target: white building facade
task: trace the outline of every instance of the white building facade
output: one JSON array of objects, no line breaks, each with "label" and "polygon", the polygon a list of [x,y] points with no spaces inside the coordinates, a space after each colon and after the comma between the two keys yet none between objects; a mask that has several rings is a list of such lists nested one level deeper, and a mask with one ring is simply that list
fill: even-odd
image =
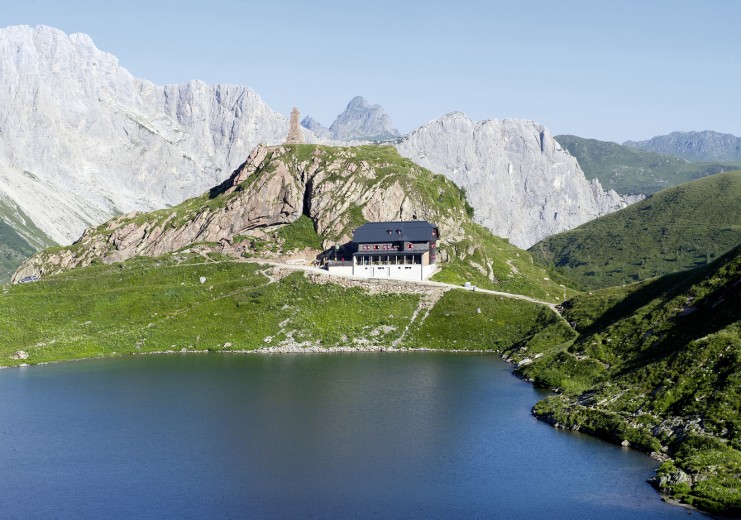
[{"label": "white building facade", "polygon": [[352,261],[328,263],[329,272],[340,274],[350,274],[358,277],[409,280],[424,280],[433,274],[436,268],[436,254],[439,231],[436,225],[425,221],[399,221],[395,222],[377,222],[367,223],[355,230],[353,237],[353,250]]}]

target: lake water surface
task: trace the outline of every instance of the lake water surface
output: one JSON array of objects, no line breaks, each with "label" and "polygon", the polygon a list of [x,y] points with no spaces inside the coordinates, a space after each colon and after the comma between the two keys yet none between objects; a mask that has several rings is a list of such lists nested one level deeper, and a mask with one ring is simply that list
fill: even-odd
[{"label": "lake water surface", "polygon": [[312,354],[308,355],[234,355],[224,354],[145,356],[0,370],[0,517],[24,519],[200,518],[309,519],[474,519],[677,519],[703,515],[663,503],[646,481],[657,465],[645,455],[579,434],[556,430],[530,416],[530,408],[543,394],[511,375],[511,367],[492,355],[437,353]]}]

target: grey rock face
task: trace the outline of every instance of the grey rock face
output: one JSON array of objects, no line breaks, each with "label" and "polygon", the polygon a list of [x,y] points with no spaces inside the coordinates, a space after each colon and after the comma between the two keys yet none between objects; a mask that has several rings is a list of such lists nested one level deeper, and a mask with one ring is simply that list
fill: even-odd
[{"label": "grey rock face", "polygon": [[67,35],[49,27],[18,26],[0,29],[0,196],[12,200],[44,232],[58,243],[66,244],[79,237],[85,227],[100,224],[116,214],[137,210],[149,210],[175,204],[220,182],[239,166],[258,143],[276,144],[286,139],[288,118],[272,111],[251,88],[229,85],[209,85],[196,81],[178,85],[159,86],[135,78],[118,64],[116,57],[98,50],[88,36],[80,34]]},{"label": "grey rock face", "polygon": [[612,190],[605,192],[597,180],[587,181],[576,160],[553,139],[547,129],[531,121],[513,120],[474,122],[461,113],[451,113],[427,124],[405,136],[397,145],[400,154],[435,172],[445,175],[467,191],[468,198],[475,211],[475,219],[495,234],[510,239],[511,243],[525,249],[547,236],[573,228],[589,220],[621,208],[639,199],[625,199]]},{"label": "grey rock face", "polygon": [[741,138],[730,134],[726,134],[710,131],[703,131],[699,132],[675,132],[662,136],[658,136],[646,141],[625,141],[624,145],[655,152],[680,157],[688,161],[726,161],[741,162]]},{"label": "grey rock face", "polygon": [[381,106],[376,104],[372,106],[360,95],[351,100],[347,107],[332,124],[329,129],[333,139],[347,141],[356,140],[377,141],[393,139],[400,136],[398,130],[394,129],[390,118]]},{"label": "grey rock face", "polygon": [[315,135],[319,138],[326,139],[332,139],[331,131],[320,123],[309,116],[306,116],[301,122],[301,126],[311,131]]}]

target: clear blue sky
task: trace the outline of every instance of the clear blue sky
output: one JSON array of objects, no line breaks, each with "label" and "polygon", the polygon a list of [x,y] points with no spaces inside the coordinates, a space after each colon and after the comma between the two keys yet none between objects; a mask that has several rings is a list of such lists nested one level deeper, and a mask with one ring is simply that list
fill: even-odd
[{"label": "clear blue sky", "polygon": [[328,126],[355,94],[382,105],[403,133],[451,111],[461,111],[474,119],[530,118],[547,126],[554,134],[567,133],[605,140],[643,139],[677,130],[713,130],[741,135],[741,0],[559,0],[555,1],[387,0],[360,2],[332,0],[108,0],[0,0],[0,25],[51,25],[68,33],[87,32],[100,49],[115,55],[133,75],[161,84],[197,79],[210,83],[242,84],[254,88],[272,108],[287,115],[293,105]]}]

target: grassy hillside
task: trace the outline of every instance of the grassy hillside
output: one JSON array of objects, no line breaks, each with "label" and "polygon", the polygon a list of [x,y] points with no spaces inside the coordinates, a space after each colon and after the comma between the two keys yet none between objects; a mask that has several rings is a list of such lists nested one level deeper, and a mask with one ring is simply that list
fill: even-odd
[{"label": "grassy hillside", "polygon": [[[5,286],[0,297],[0,366],[156,351],[246,350],[275,346],[390,346],[471,349],[496,349],[524,339],[541,312],[541,306],[519,300],[503,299],[463,290],[450,291],[438,299],[440,289],[429,288],[407,293],[384,292],[384,285],[348,287],[328,283],[325,277],[313,281],[302,273],[287,274],[262,265],[233,261],[217,255],[206,257],[190,253],[136,259],[118,264],[98,264],[66,272],[31,284]],[[549,320],[562,321],[548,310]],[[452,313],[456,319],[439,319]],[[432,304],[429,319],[424,311]],[[461,335],[461,324],[465,324],[466,333]]]},{"label": "grassy hillside", "polygon": [[219,232],[238,219],[247,220],[237,211],[261,199],[264,186],[280,186],[284,198],[290,200],[291,215],[279,201],[268,201],[254,210],[258,219],[269,220],[270,224],[235,230],[233,235],[225,237],[233,248],[212,242],[201,245],[232,254],[251,258],[274,257],[305,247],[319,254],[324,247],[349,241],[355,228],[367,221],[395,219],[404,210],[403,219],[425,219],[439,224],[441,231],[438,259],[441,270],[433,279],[460,284],[468,281],[480,287],[528,295],[552,302],[562,301],[576,292],[553,280],[543,267],[535,264],[530,254],[495,236],[472,220],[473,211],[466,201],[465,193],[443,175],[437,175],[403,157],[391,146],[370,145],[353,147],[337,147],[310,145],[266,146],[264,158],[252,165],[254,171],[235,186],[229,181],[177,206],[149,213],[118,217],[86,233],[82,240],[72,246],[47,250],[34,258],[35,269],[46,276],[62,270],[60,258],[77,265],[85,265],[93,261],[121,260],[121,248],[129,248],[133,254],[147,254],[147,241],[178,245],[171,248],[151,247],[159,253],[187,248],[188,244],[178,240],[184,230],[217,228]]},{"label": "grassy hillside", "polygon": [[520,374],[541,385],[560,389],[563,393],[540,402],[534,409],[536,414],[562,427],[578,429],[619,443],[625,441],[635,447],[665,458],[655,483],[661,490],[687,502],[708,510],[741,513],[741,249],[740,245],[708,266],[624,287],[617,287],[580,295],[564,304],[564,316],[578,331],[577,339],[566,339],[549,351],[536,342],[526,341],[508,352],[520,365]]},{"label": "grassy hillside", "polygon": [[54,245],[54,242],[50,239],[39,229],[33,223],[16,205],[0,197],[0,284],[8,282],[13,273],[24,260],[34,254],[38,249]]},{"label": "grassy hillside", "polygon": [[572,230],[549,237],[529,249],[535,259],[575,282],[580,288],[587,290],[625,284],[706,264],[728,251],[741,242],[741,171],[714,175],[660,192],[627,208],[592,221]]},{"label": "grassy hillside", "polygon": [[13,273],[18,267],[22,261],[34,254],[37,251],[32,247],[10,226],[4,221],[0,219],[0,283],[7,283],[10,279]]},{"label": "grassy hillside", "polygon": [[669,187],[717,173],[737,170],[741,170],[741,163],[695,162],[688,162],[678,157],[656,153],[627,146],[569,135],[561,135],[554,138],[577,159],[586,176],[590,179],[597,178],[605,189],[612,189],[621,194],[652,194]]}]

